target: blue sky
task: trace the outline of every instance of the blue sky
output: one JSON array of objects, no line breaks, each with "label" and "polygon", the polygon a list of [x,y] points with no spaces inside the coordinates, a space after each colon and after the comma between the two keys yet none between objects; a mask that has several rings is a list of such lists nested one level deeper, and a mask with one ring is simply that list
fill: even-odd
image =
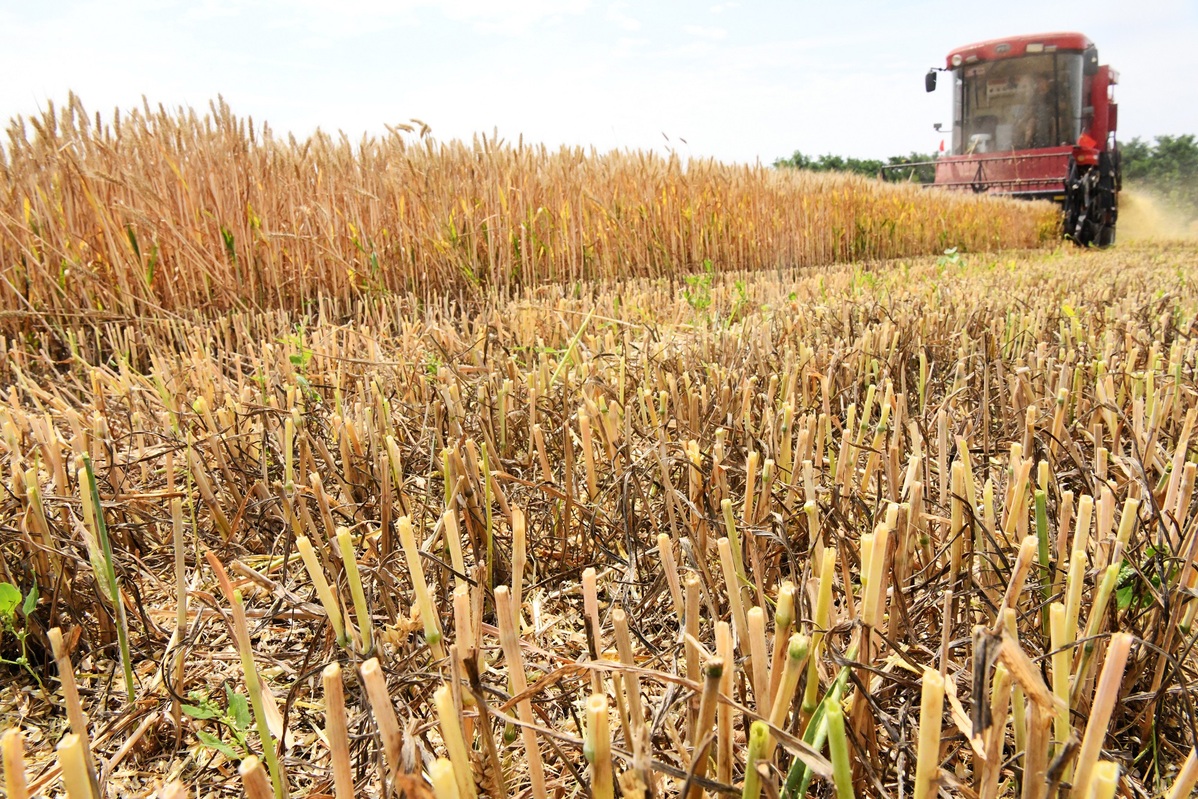
[{"label": "blue sky", "polygon": [[922,74],[955,46],[993,37],[1056,30],[1080,30],[1097,43],[1102,61],[1118,69],[1121,137],[1198,132],[1197,0],[1010,1],[977,3],[758,2],[607,2],[603,0],[341,0],[205,0],[191,3],[168,0],[0,1],[0,120],[30,114],[74,90],[91,112],[138,106],[142,101],[202,108],[220,93],[238,113],[303,136],[318,126],[356,137],[414,117],[426,121],[441,140],[497,130],[503,138],[615,148],[675,149],[682,155],[765,163],[794,150],[876,156],[937,148],[940,138],[931,123],[950,121],[948,92],[923,93]]}]

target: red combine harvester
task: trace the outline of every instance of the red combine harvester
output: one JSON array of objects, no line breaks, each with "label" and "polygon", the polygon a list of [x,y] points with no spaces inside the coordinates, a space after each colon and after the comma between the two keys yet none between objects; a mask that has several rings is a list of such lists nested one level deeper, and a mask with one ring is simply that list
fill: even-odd
[{"label": "red combine harvester", "polygon": [[1051,33],[990,40],[950,51],[945,66],[931,69],[925,77],[926,91],[935,91],[939,72],[950,72],[953,104],[952,150],[934,160],[934,185],[945,189],[1056,201],[1062,205],[1064,235],[1083,246],[1106,246],[1114,243],[1121,181],[1120,158],[1115,139],[1117,110],[1112,91],[1118,76],[1110,66],[1099,65],[1096,47],[1080,33]]}]

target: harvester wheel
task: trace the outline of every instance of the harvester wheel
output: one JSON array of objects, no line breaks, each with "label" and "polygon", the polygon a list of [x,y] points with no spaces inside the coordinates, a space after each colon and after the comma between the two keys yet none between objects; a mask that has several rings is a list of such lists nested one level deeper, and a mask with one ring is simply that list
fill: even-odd
[{"label": "harvester wheel", "polygon": [[1081,166],[1071,159],[1065,186],[1064,217],[1063,224],[1065,236],[1080,246],[1109,247],[1115,242],[1115,226],[1117,218],[1117,170],[1104,152],[1097,166]]}]

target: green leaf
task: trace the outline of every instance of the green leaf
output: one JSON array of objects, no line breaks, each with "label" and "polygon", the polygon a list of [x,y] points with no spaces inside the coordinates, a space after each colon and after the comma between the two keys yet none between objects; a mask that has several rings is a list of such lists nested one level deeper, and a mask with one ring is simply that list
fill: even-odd
[{"label": "green leaf", "polygon": [[157,245],[155,243],[149,257],[144,278],[146,287],[149,288],[153,282],[159,257],[159,253]]},{"label": "green leaf", "polygon": [[237,256],[235,246],[235,242],[233,233],[225,227],[221,226],[220,230],[225,247],[227,255],[231,261],[237,261]]},{"label": "green leaf", "polygon": [[237,729],[243,732],[248,731],[251,723],[250,710],[247,698],[242,694],[234,692],[230,689],[226,687],[228,698],[229,715]]},{"label": "green leaf", "polygon": [[1135,584],[1130,584],[1116,590],[1116,596],[1117,608],[1120,612],[1130,607],[1135,598]]},{"label": "green leaf", "polygon": [[216,709],[210,706],[199,706],[184,704],[181,707],[182,712],[190,717],[197,719],[209,719],[216,718],[220,713]]},{"label": "green leaf", "polygon": [[134,231],[132,225],[127,225],[126,232],[132,249],[136,257],[140,259],[140,248]]},{"label": "green leaf", "polygon": [[36,580],[22,604],[22,614],[27,618],[36,608],[39,596],[39,591]]},{"label": "green leaf", "polygon": [[198,739],[203,746],[216,750],[231,760],[237,760],[241,757],[233,748],[216,736],[200,729],[197,733]]},{"label": "green leaf", "polygon": [[11,618],[14,614],[15,609],[21,602],[21,594],[18,588],[10,583],[5,582],[0,584],[0,617]]}]

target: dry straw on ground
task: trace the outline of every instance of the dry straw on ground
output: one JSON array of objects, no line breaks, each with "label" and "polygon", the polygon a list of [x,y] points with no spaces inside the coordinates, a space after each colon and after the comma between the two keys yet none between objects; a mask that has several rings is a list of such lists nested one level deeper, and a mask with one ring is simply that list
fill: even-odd
[{"label": "dry straw on ground", "polygon": [[[330,298],[308,315],[267,312],[82,325],[3,341],[0,440],[2,581],[20,592],[0,643],[6,680],[0,695],[6,773],[10,795],[60,794],[63,775],[111,796],[147,796],[177,778],[195,796],[290,796],[410,796],[769,795],[1052,797],[1185,795],[1194,781],[1195,451],[1198,250],[1191,247],[930,259],[718,277],[679,289],[664,280],[545,286],[471,306]],[[134,697],[125,696],[120,637],[127,627]],[[53,669],[49,630],[60,628],[66,673]],[[86,717],[65,712],[63,688],[74,684]]]}]

